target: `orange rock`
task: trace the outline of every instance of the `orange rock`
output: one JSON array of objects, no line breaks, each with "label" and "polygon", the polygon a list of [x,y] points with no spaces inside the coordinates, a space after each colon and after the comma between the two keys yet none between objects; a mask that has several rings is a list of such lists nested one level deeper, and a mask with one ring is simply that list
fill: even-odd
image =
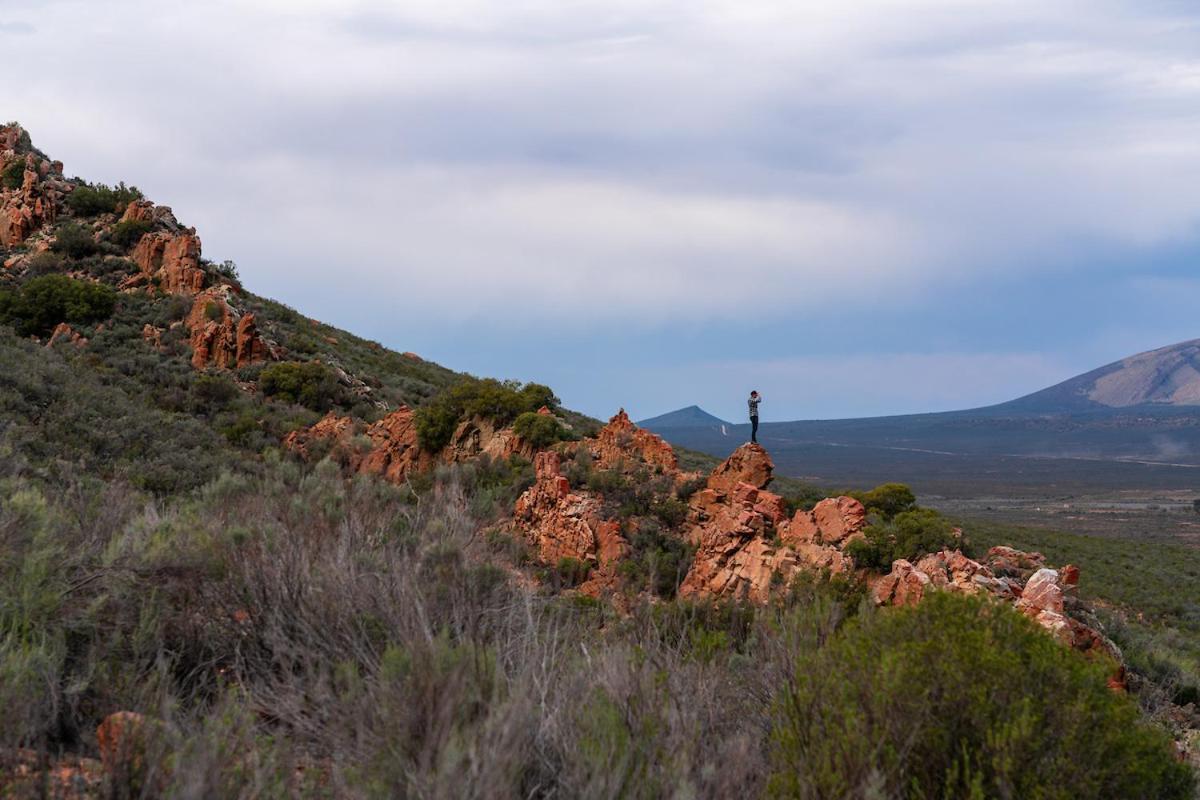
[{"label": "orange rock", "polygon": [[145,738],[147,723],[145,716],[134,712],[120,711],[109,715],[101,722],[96,731],[97,742],[103,764],[110,772],[136,764],[144,755],[146,743]]},{"label": "orange rock", "polygon": [[872,594],[876,603],[882,605],[910,606],[919,603],[931,584],[929,576],[917,569],[908,560],[900,559],[894,562],[889,573],[876,580],[871,588]]},{"label": "orange rock", "polygon": [[712,472],[707,483],[707,487],[719,493],[727,494],[732,492],[738,483],[747,483],[759,489],[765,489],[772,479],[773,463],[765,449],[756,444],[745,444],[740,447]]},{"label": "orange rock", "polygon": [[353,434],[354,424],[352,419],[348,417],[342,417],[331,412],[309,428],[302,428],[289,432],[284,438],[282,444],[288,449],[307,459],[310,455],[309,447],[313,442],[321,441],[344,442]]},{"label": "orange rock", "polygon": [[845,542],[852,536],[861,532],[866,527],[866,510],[858,500],[846,496],[823,499],[815,505],[812,511],[812,516],[820,532],[822,541],[827,544],[839,544]]},{"label": "orange rock", "polygon": [[88,343],[88,339],[82,336],[69,325],[65,322],[61,322],[53,330],[45,346],[49,348],[61,342],[68,342],[78,347],[84,346]]},{"label": "orange rock", "polygon": [[635,426],[622,407],[597,434],[595,438],[588,441],[597,466],[602,469],[612,469],[621,463],[631,467],[643,462],[667,472],[677,472],[679,463],[673,449],[659,436]]},{"label": "orange rock", "polygon": [[157,280],[161,289],[168,294],[194,294],[201,291],[208,282],[209,276],[200,266],[201,244],[199,237],[193,231],[177,234],[158,232],[145,233],[129,256],[149,278]]},{"label": "orange rock", "polygon": [[230,369],[277,358],[276,350],[258,334],[253,313],[241,315],[231,303],[231,287],[222,284],[197,294],[185,322],[190,334],[190,342],[193,350],[192,365],[198,369],[213,367]]}]

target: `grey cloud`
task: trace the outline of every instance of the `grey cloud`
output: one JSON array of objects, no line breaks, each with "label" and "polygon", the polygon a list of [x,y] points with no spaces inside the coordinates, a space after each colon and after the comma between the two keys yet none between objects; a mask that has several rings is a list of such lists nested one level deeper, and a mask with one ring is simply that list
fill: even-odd
[{"label": "grey cloud", "polygon": [[36,33],[36,28],[32,25],[26,22],[0,22],[0,34],[21,34],[26,35]]}]

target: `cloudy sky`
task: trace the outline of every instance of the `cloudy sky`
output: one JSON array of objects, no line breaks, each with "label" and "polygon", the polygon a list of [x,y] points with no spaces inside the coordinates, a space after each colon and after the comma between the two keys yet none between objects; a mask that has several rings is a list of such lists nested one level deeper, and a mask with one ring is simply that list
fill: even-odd
[{"label": "cloudy sky", "polygon": [[1195,3],[1148,0],[859,0],[855,3],[736,0],[419,0],[408,2],[283,0],[0,0],[0,41],[7,65],[0,115],[23,122],[40,147],[89,180],[131,181],[198,229],[210,259],[235,259],[249,288],[360,334],[474,374],[545,381],[571,406],[604,417],[622,405],[641,418],[693,403],[738,419],[749,387],[765,393],[765,419],[832,417],[948,409],[1003,401],[1134,352],[1200,335],[1200,10]]}]

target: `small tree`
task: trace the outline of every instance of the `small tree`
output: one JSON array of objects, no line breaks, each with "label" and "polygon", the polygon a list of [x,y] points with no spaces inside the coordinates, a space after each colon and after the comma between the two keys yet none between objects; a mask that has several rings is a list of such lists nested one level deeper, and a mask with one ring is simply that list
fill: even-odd
[{"label": "small tree", "polygon": [[1200,499],[1193,500],[1193,508],[1196,513],[1200,515]]},{"label": "small tree", "polygon": [[48,333],[59,323],[88,324],[111,316],[116,305],[116,292],[110,287],[101,284],[78,280],[59,274],[49,274],[30,279],[17,290],[0,291],[0,323],[11,324],[20,335],[43,335]]}]

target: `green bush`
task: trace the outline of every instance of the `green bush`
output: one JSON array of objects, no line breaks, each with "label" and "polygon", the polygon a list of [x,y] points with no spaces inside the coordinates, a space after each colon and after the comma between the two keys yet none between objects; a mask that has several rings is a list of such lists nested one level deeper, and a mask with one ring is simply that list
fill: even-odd
[{"label": "green bush", "polygon": [[501,426],[513,423],[522,413],[533,412],[544,406],[552,410],[557,407],[558,401],[549,388],[540,384],[486,379],[466,378],[439,394],[416,411],[415,422],[419,441],[423,449],[432,452],[440,450],[448,444],[457,425],[466,419],[477,417],[488,419]]},{"label": "green bush", "polygon": [[680,538],[665,534],[659,524],[652,520],[643,520],[630,541],[631,549],[629,557],[620,563],[619,572],[625,580],[627,588],[635,592],[648,590],[663,598],[673,598],[679,586],[691,565],[692,549]]},{"label": "green bush", "polygon": [[51,274],[32,278],[15,290],[0,290],[0,323],[11,325],[21,335],[46,335],[59,323],[87,324],[107,318],[112,315],[116,302],[116,292],[110,287],[93,282],[73,279],[64,275]]},{"label": "green bush", "polygon": [[572,588],[578,586],[587,580],[592,568],[589,563],[570,557],[564,557],[559,559],[554,571],[556,581],[559,585]]},{"label": "green bush", "polygon": [[80,183],[67,197],[67,204],[77,216],[90,217],[105,213],[121,212],[131,201],[141,199],[144,195],[135,187],[128,187],[122,182],[113,187],[102,184],[94,184]]},{"label": "green bush", "polygon": [[281,362],[264,367],[259,377],[259,387],[265,396],[301,405],[319,412],[326,411],[341,399],[341,390],[336,376],[330,368],[318,362]]},{"label": "green bush", "polygon": [[135,246],[145,234],[150,232],[154,226],[153,222],[146,220],[126,220],[118,223],[112,228],[110,236],[111,240],[123,249],[127,250]]},{"label": "green bush", "polygon": [[866,508],[868,512],[877,514],[885,520],[889,520],[901,513],[914,510],[916,506],[916,499],[914,494],[908,486],[898,483],[886,483],[866,492],[852,492],[851,495],[860,501]]},{"label": "green bush", "polygon": [[98,250],[92,231],[77,223],[64,223],[58,227],[52,247],[55,252],[63,254],[73,259],[81,259],[94,254]]},{"label": "green bush", "polygon": [[544,448],[567,438],[568,432],[554,416],[550,415],[540,414],[535,411],[528,411],[519,415],[513,423],[513,430],[516,435],[537,449]]},{"label": "green bush", "polygon": [[25,160],[22,158],[17,158],[7,165],[0,174],[0,187],[7,190],[19,189],[23,185],[25,166]]},{"label": "green bush", "polygon": [[1060,644],[1010,607],[947,593],[935,593],[916,607],[875,613],[850,623],[825,646],[800,655],[790,684],[779,693],[773,730],[771,794],[777,797],[1036,797],[1041,798],[1192,797],[1191,770],[1175,760],[1167,734],[1140,721],[1132,699],[1109,692],[1104,681],[1111,665],[1090,661]]},{"label": "green bush", "polygon": [[854,558],[856,565],[886,572],[895,559],[914,560],[921,555],[959,546],[953,527],[949,521],[932,509],[916,509],[899,513],[893,519],[868,526],[864,532],[865,538],[851,541],[845,550]]}]

